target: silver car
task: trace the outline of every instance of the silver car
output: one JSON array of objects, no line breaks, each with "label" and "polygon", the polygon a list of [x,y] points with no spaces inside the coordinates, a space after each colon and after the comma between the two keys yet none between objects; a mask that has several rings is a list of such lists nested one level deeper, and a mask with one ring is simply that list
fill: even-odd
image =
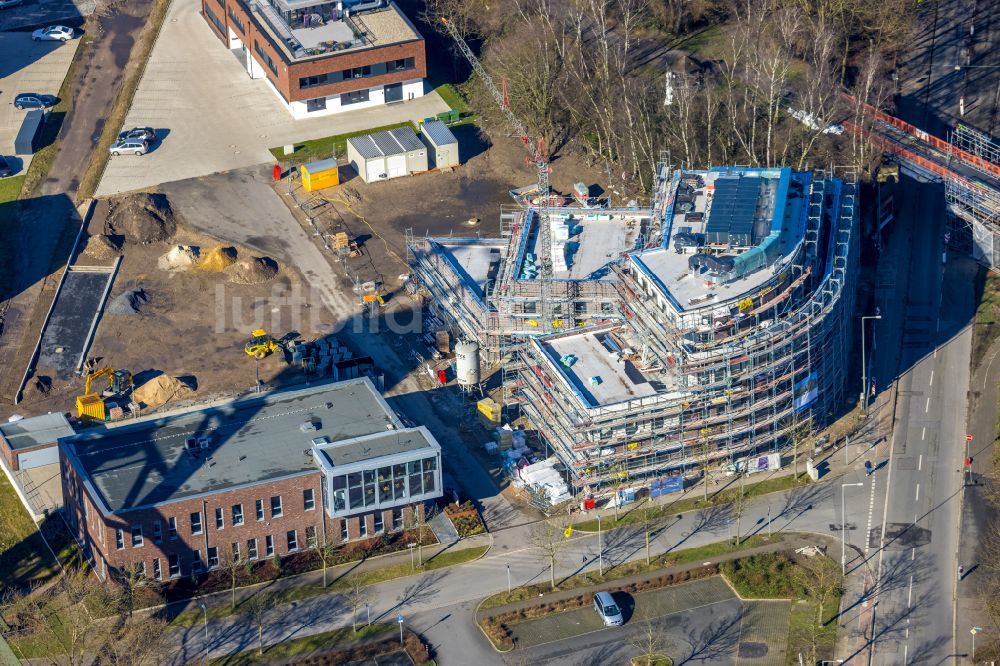
[{"label": "silver car", "polygon": [[148,144],[146,141],[137,139],[126,139],[117,141],[110,147],[110,151],[111,155],[116,156],[123,154],[142,155],[148,153]]},{"label": "silver car", "polygon": [[624,623],[624,619],[620,609],[614,600],[611,594],[605,591],[601,591],[596,593],[594,597],[594,608],[606,626],[619,626]]}]

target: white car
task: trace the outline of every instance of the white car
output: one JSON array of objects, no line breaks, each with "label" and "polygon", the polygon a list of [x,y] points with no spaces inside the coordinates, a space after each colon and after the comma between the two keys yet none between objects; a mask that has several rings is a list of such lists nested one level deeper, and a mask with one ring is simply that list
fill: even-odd
[{"label": "white car", "polygon": [[148,151],[148,143],[140,139],[127,139],[117,141],[110,147],[109,152],[114,156],[118,156],[122,154],[143,155]]},{"label": "white car", "polygon": [[34,41],[60,41],[64,42],[73,38],[73,29],[69,27],[56,25],[36,30],[31,34]]}]

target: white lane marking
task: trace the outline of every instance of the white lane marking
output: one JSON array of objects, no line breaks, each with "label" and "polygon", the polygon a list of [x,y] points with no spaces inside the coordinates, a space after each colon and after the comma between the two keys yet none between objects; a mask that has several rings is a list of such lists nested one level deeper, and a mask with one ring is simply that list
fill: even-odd
[{"label": "white lane marking", "polygon": [[920,487],[919,482],[916,486],[916,490],[915,501],[919,501],[919,495]]},{"label": "white lane marking", "polygon": [[914,576],[910,575],[909,582],[909,587],[907,601],[907,608],[910,609],[912,600],[913,582],[913,577]]},{"label": "white lane marking", "polygon": [[934,375],[934,371],[932,368],[932,371],[930,375],[929,385],[932,386],[933,386]]},{"label": "white lane marking", "polygon": [[915,559],[915,547],[911,548],[911,561],[914,561]]},{"label": "white lane marking", "polygon": [[925,408],[925,413],[929,411],[930,398],[929,397],[926,399]]},{"label": "white lane marking", "polygon": [[926,426],[922,427],[921,440],[924,441],[926,432]]},{"label": "white lane marking", "polygon": [[[875,488],[876,484],[874,475],[871,479],[871,486],[868,518],[867,527],[867,534],[871,534],[875,503]],[[870,539],[866,541],[865,552],[867,558],[870,551],[871,544]]]},{"label": "white lane marking", "polygon": [[922,469],[922,453],[921,453],[918,458],[918,471],[921,471]]}]

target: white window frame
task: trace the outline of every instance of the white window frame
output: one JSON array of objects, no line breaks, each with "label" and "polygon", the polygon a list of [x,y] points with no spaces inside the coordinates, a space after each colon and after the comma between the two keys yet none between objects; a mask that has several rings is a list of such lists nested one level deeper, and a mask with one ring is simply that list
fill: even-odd
[{"label": "white window frame", "polygon": [[252,561],[258,559],[257,538],[252,538],[247,540],[248,554],[248,560]]},{"label": "white window frame", "polygon": [[168,539],[172,541],[178,539],[177,530],[176,517],[172,516],[168,518]]},{"label": "white window frame", "polygon": [[[180,577],[181,563],[179,555],[175,553],[168,555],[168,578],[176,578]],[[176,568],[176,574],[172,570]],[[170,562],[173,560],[176,564]]]},{"label": "white window frame", "polygon": [[286,531],[286,540],[287,552],[291,553],[299,551],[297,531],[296,529]]},{"label": "white window frame", "polygon": [[153,558],[153,573],[154,579],[158,581],[162,579],[162,574],[160,558]]},{"label": "white window frame", "polygon": [[264,506],[263,499],[256,499],[255,503],[256,521],[260,522],[265,520],[265,511]]},{"label": "white window frame", "polygon": [[[283,517],[282,495],[276,496],[271,496],[270,501],[270,517],[273,519]],[[274,500],[277,499],[277,512],[275,512],[275,505]]]},{"label": "white window frame", "polygon": [[116,549],[120,550],[124,549],[124,532],[122,528],[116,528]]},{"label": "white window frame", "polygon": [[[203,516],[200,511],[196,512],[190,512],[191,532],[192,535],[199,535],[203,534],[204,530]],[[195,525],[195,516],[197,516],[197,531]]]},{"label": "white window frame", "polygon": [[231,522],[233,526],[240,526],[244,525],[244,518],[243,507],[242,503],[238,504],[232,505],[231,510]]},{"label": "white window frame", "polygon": [[313,488],[308,488],[303,490],[303,503],[304,511],[311,511],[315,509],[315,494]]},{"label": "white window frame", "polygon": [[225,525],[224,522],[224,509],[221,507],[217,507],[215,510],[215,522],[216,530],[223,530]]},{"label": "white window frame", "polygon": [[130,529],[131,535],[131,543],[133,548],[139,548],[143,546],[144,542],[142,524],[138,525],[132,525]]},{"label": "white window frame", "polygon": [[[218,548],[214,546],[209,546],[206,551],[206,563],[209,570],[213,570],[219,566],[219,557]],[[213,558],[213,551],[215,553]],[[213,565],[213,563],[213,559],[215,561]]]},{"label": "white window frame", "polygon": [[273,535],[265,535],[265,548],[266,556],[270,557],[274,555]]},{"label": "white window frame", "polygon": [[156,520],[153,524],[153,535],[154,543],[158,544],[162,543],[163,537],[162,525],[162,521]]}]

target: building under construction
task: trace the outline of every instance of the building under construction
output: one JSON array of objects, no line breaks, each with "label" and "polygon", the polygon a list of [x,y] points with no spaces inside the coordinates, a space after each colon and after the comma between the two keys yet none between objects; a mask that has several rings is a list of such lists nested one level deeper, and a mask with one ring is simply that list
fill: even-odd
[{"label": "building under construction", "polygon": [[[706,171],[675,171],[661,164],[652,206],[646,210],[547,211],[548,217],[579,216],[583,230],[575,260],[564,266],[554,259],[552,283],[535,279],[533,231],[542,216],[531,208],[511,217],[507,237],[491,241],[428,239],[412,242],[415,272],[447,320],[480,343],[490,363],[502,361],[507,400],[517,404],[566,467],[568,480],[576,489],[596,491],[645,477],[683,472],[687,467],[783,448],[795,432],[805,432],[833,416],[844,397],[858,256],[857,190],[853,175],[795,172],[790,169],[713,168]],[[582,250],[590,222],[609,226],[591,250]],[[553,246],[567,234],[561,230],[553,235]]]}]

